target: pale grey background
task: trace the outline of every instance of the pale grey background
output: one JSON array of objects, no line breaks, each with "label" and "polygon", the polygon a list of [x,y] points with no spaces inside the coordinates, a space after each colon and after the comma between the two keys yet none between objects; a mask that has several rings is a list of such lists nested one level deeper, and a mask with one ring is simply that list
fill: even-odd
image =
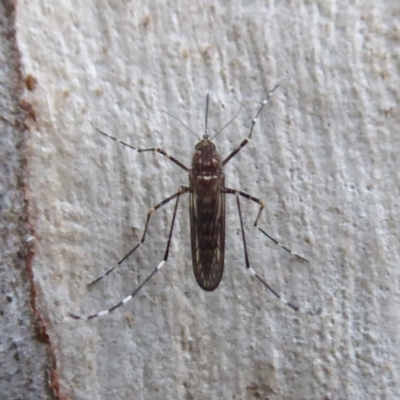
[{"label": "pale grey background", "polygon": [[[41,307],[55,351],[62,394],[70,399],[393,399],[399,396],[399,182],[399,123],[400,7],[397,2],[264,2],[93,2],[45,2],[20,3],[17,16],[18,43],[25,72],[37,77],[38,89],[27,95],[38,115],[29,137],[29,163],[30,211],[36,228],[36,256],[33,263]],[[227,155],[246,134],[252,118],[264,96],[277,82],[281,85],[255,127],[254,139],[226,168],[227,186],[247,191],[267,202],[260,226],[312,261],[309,267],[285,253],[252,228],[258,206],[243,203],[251,263],[274,288],[303,309],[298,314],[282,304],[245,272],[238,218],[234,198],[227,197],[226,271],[219,289],[207,294],[196,285],[191,269],[187,198],[181,202],[168,264],[127,307],[103,319],[87,322],[68,320],[67,312],[91,313],[113,305],[135,288],[163,257],[173,204],[155,214],[144,247],[119,270],[88,292],[86,284],[109,268],[140,239],[147,209],[188,182],[185,173],[160,155],[135,153],[95,133],[96,126],[139,147],[161,146],[189,166],[196,138],[160,110],[168,110],[201,135],[204,129],[204,102],[207,91],[211,95],[210,127],[216,131],[243,106],[239,117],[215,141],[222,155]]]}]

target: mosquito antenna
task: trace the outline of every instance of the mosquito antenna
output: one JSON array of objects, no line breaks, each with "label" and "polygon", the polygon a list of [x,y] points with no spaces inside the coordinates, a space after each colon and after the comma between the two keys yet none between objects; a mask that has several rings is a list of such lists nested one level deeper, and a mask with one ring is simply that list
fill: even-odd
[{"label": "mosquito antenna", "polygon": [[189,127],[176,117],[168,112],[164,110],[160,110],[163,112],[180,123],[182,125],[191,133],[199,140],[201,140],[201,138],[194,133]]},{"label": "mosquito antenna", "polygon": [[206,97],[206,104],[205,121],[205,130],[204,139],[208,140],[209,135],[208,134],[208,119],[209,101],[209,94],[207,94]]},{"label": "mosquito antenna", "polygon": [[239,110],[234,117],[219,130],[211,139],[211,140],[215,140],[213,139],[219,134],[228,126],[236,119],[240,112],[242,107],[242,105],[241,104]]}]

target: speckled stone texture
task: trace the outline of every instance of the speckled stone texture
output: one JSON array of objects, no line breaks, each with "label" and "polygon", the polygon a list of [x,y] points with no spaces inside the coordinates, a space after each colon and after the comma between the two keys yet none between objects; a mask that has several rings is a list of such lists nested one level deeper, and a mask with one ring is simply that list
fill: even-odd
[{"label": "speckled stone texture", "polygon": [[[44,317],[59,380],[58,397],[72,400],[243,399],[400,399],[399,330],[399,192],[400,116],[399,109],[400,9],[396,2],[366,2],[330,1],[242,1],[121,2],[117,1],[24,2],[16,6],[16,36],[23,76],[31,73],[38,82],[33,91],[25,90],[24,96],[37,114],[26,135],[29,213],[36,237],[32,265],[37,291],[36,304]],[[279,82],[279,87],[258,121],[251,142],[226,167],[226,186],[243,190],[267,203],[259,226],[310,261],[310,265],[298,261],[264,237],[252,226],[258,210],[255,204],[242,201],[251,264],[282,296],[301,307],[298,313],[285,306],[245,271],[242,241],[234,196],[227,195],[227,226],[225,276],[217,290],[206,294],[196,284],[191,267],[188,204],[187,196],[181,202],[167,264],[128,306],[102,319],[87,322],[68,319],[68,312],[89,314],[111,306],[132,292],[163,258],[174,204],[155,212],[141,250],[90,291],[85,285],[109,269],[140,240],[148,209],[188,183],[187,173],[160,155],[133,151],[96,133],[97,127],[137,147],[161,147],[188,166],[197,138],[162,110],[177,117],[200,137],[204,131],[205,94],[210,93],[209,128],[216,133],[242,106],[239,116],[214,141],[224,157],[247,135],[251,120],[268,90]],[[1,336],[15,335],[14,325],[7,323]],[[42,355],[38,354],[38,376],[46,377],[46,367],[40,368]]]}]

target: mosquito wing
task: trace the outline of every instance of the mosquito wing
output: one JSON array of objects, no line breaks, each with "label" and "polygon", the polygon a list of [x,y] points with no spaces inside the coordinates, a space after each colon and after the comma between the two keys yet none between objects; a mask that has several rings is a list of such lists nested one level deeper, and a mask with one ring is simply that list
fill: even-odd
[{"label": "mosquito wing", "polygon": [[206,291],[212,291],[216,289],[220,282],[222,277],[224,268],[225,238],[225,206],[224,179],[222,178],[219,190],[207,196],[198,194],[191,180],[190,185],[190,219],[192,260],[195,277],[200,287]]}]

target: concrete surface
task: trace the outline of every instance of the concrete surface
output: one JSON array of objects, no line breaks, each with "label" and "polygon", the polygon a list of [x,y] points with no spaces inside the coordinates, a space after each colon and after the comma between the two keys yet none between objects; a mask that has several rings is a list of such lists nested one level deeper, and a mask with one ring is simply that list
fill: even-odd
[{"label": "concrete surface", "polygon": [[[399,125],[400,7],[394,2],[301,1],[295,2],[129,2],[32,2],[18,4],[16,21],[18,45],[24,74],[31,74],[38,81],[35,90],[26,94],[36,113],[36,123],[31,127],[27,140],[28,150],[29,210],[36,234],[33,268],[40,312],[45,316],[60,386],[57,397],[72,399],[394,399],[400,397],[399,320]],[[288,255],[252,227],[258,206],[242,202],[252,266],[284,297],[301,306],[298,313],[285,306],[245,271],[238,217],[234,197],[227,196],[226,266],[223,280],[216,292],[204,293],[196,284],[191,267],[187,197],[181,203],[168,263],[126,308],[94,321],[73,321],[66,316],[71,312],[87,314],[110,307],[130,293],[163,258],[173,207],[173,203],[154,214],[144,246],[121,267],[89,291],[85,285],[106,271],[140,239],[147,210],[188,182],[186,173],[160,155],[134,152],[96,133],[97,127],[137,147],[162,147],[188,166],[197,138],[161,110],[171,112],[201,137],[204,130],[205,94],[211,93],[209,126],[215,133],[243,106],[237,119],[214,140],[221,154],[226,156],[247,134],[251,120],[266,92],[277,83],[281,85],[260,117],[250,144],[226,166],[226,185],[264,199],[267,205],[259,226],[311,261],[310,266]]]}]

